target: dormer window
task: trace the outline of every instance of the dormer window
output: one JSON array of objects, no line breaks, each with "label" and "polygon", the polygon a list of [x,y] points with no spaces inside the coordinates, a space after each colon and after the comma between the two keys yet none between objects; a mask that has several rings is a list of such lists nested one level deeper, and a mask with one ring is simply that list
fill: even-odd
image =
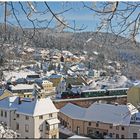
[{"label": "dormer window", "polygon": [[19,118],[19,114],[16,114],[16,117]]},{"label": "dormer window", "polygon": [[25,119],[28,120],[29,120],[29,116],[25,116]]},{"label": "dormer window", "polygon": [[53,115],[51,114],[53,113],[49,114],[49,118],[52,118]]}]

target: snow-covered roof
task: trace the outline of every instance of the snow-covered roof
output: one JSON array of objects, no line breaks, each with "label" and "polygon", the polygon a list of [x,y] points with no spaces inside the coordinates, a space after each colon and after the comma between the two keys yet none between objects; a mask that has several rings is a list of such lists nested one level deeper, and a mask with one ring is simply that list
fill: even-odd
[{"label": "snow-covered roof", "polygon": [[63,76],[59,74],[52,74],[48,77],[51,79],[57,78],[61,78]]},{"label": "snow-covered roof", "polygon": [[17,90],[25,90],[34,89],[34,84],[29,85],[31,84],[18,84],[16,85],[10,85],[10,87],[12,91]]},{"label": "snow-covered roof", "polygon": [[68,138],[86,138],[87,140],[88,137],[81,136],[77,135],[74,135]]},{"label": "snow-covered roof", "polygon": [[74,119],[78,118],[76,119],[83,118],[84,118],[85,113],[86,109],[78,106],[71,103],[66,104],[64,107],[63,106],[60,110],[60,112],[61,112],[66,115],[72,118],[76,118]]},{"label": "snow-covered roof", "polygon": [[29,48],[29,46],[26,50],[27,52],[31,52],[36,51],[32,48]]},{"label": "snow-covered roof", "polygon": [[3,109],[9,110],[12,109],[16,109],[17,107],[18,101],[18,97],[17,96],[13,96],[11,97],[7,97],[2,100],[0,100],[0,108]]},{"label": "snow-covered roof", "polygon": [[67,105],[60,109],[60,112],[74,119],[78,119],[83,120],[96,122],[98,121],[104,123],[110,123],[114,125],[129,125],[131,117],[134,112],[137,112],[137,109],[134,109],[135,107],[129,104],[129,106],[125,105],[115,105],[100,103],[96,103],[92,104],[89,108],[84,108],[74,105],[70,103],[67,104]]},{"label": "snow-covered roof", "polygon": [[99,53],[95,51],[93,53],[96,55],[100,54]]},{"label": "snow-covered roof", "polygon": [[3,71],[3,74],[6,81],[11,80],[11,78],[14,78],[16,81],[16,79],[25,78],[28,76],[26,75],[32,75],[37,74],[33,71],[27,70],[22,70],[18,71]]},{"label": "snow-covered roof", "polygon": [[61,52],[65,55],[72,56],[73,54],[71,52],[67,51],[63,51]]},{"label": "snow-covered roof", "polygon": [[112,77],[107,77],[98,81],[97,84],[101,86],[104,85],[105,85],[109,88],[115,88],[126,87],[127,85],[131,85],[131,82],[126,78],[128,77],[126,77],[122,75],[122,76],[115,75]]},{"label": "snow-covered roof", "polygon": [[48,114],[56,112],[58,112],[58,108],[57,110],[50,98],[42,98],[44,99],[40,98],[42,99],[37,99],[31,102],[21,102],[23,103],[18,106],[17,113],[22,114],[33,116],[36,116]]}]

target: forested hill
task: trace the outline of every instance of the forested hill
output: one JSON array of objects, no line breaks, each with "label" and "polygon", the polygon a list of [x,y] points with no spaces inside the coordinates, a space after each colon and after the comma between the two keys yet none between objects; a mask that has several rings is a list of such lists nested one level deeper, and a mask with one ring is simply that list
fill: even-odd
[{"label": "forested hill", "polygon": [[87,51],[88,55],[93,55],[93,51],[96,51],[105,56],[105,58],[116,61],[123,62],[129,64],[131,70],[131,67],[135,68],[136,72],[132,70],[132,73],[139,73],[140,71],[139,64],[140,66],[140,43],[135,44],[131,41],[123,37],[114,35],[110,33],[105,33],[101,32],[97,34],[98,33],[92,32],[81,32],[77,33],[69,32],[57,32],[53,29],[37,29],[33,38],[28,39],[31,37],[33,33],[33,29],[28,28],[24,29],[24,35],[22,30],[21,28],[9,26],[7,27],[6,36],[4,33],[4,26],[0,24],[0,42],[2,43],[19,44],[21,45],[25,43],[29,45],[30,46],[38,48],[40,47],[49,48],[55,48],[61,50],[62,49],[70,50],[71,52],[75,52],[77,51],[82,53],[83,51]]}]

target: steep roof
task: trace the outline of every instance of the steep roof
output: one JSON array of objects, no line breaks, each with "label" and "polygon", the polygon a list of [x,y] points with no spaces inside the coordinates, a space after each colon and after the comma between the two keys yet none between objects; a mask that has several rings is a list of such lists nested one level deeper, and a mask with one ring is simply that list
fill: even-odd
[{"label": "steep roof", "polygon": [[18,97],[16,96],[12,96],[14,97],[7,97],[1,100],[0,101],[0,108],[3,109],[9,110],[16,109],[18,106]]},{"label": "steep roof", "polygon": [[60,111],[57,109],[56,108],[50,98],[38,99],[33,100],[35,101],[21,101],[21,104],[19,104],[19,97],[15,96],[11,97],[8,97],[2,100],[0,100],[0,107],[1,109],[12,110],[12,109],[16,110],[17,113],[22,114],[33,116],[36,116],[48,114]]},{"label": "steep roof", "polygon": [[41,115],[48,114],[56,112],[58,112],[58,111],[54,105],[50,98],[45,98],[43,99],[37,99],[31,102],[24,102],[21,104],[19,106],[17,110],[17,113],[21,114],[25,114],[33,116],[37,116]]}]

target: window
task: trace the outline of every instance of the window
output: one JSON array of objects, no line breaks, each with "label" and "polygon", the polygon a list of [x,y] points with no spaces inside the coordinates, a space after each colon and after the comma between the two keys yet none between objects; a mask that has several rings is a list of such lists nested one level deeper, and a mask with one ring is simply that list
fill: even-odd
[{"label": "window", "polygon": [[96,124],[96,127],[100,126],[99,125],[98,121]]},{"label": "window", "polygon": [[112,133],[110,133],[109,136],[112,137]]},{"label": "window", "polygon": [[43,119],[43,116],[41,115],[40,114],[39,119]]},{"label": "window", "polygon": [[119,134],[116,134],[116,138],[119,139]]},{"label": "window", "polygon": [[56,139],[56,135],[54,135],[53,134],[52,139]]},{"label": "window", "polygon": [[112,129],[113,125],[112,127],[112,123],[110,126],[110,129]]},{"label": "window", "polygon": [[137,139],[137,133],[133,133],[133,139]]},{"label": "window", "polygon": [[124,129],[124,127],[120,127],[122,128],[123,131]]},{"label": "window", "polygon": [[4,121],[4,126],[7,127],[7,123],[5,122]]},{"label": "window", "polygon": [[89,126],[91,126],[91,122],[89,122]]},{"label": "window", "polygon": [[3,110],[1,110],[1,115],[3,118]]},{"label": "window", "polygon": [[49,113],[49,118],[53,117],[52,116],[52,112],[50,115]]},{"label": "window", "polygon": [[96,131],[97,136],[99,133],[99,131]]},{"label": "window", "polygon": [[116,130],[119,130],[119,126],[116,126]]},{"label": "window", "polygon": [[19,130],[19,123],[17,123],[16,126],[16,130]]},{"label": "window", "polygon": [[78,136],[80,132],[80,127],[78,125],[77,127],[77,132]]},{"label": "window", "polygon": [[28,120],[29,120],[29,116],[25,116],[25,119]]},{"label": "window", "polygon": [[124,139],[125,138],[124,135],[121,135],[121,139]]},{"label": "window", "polygon": [[19,118],[19,114],[16,114],[16,117]]},{"label": "window", "polygon": [[5,110],[5,117],[7,117],[7,112]]},{"label": "window", "polygon": [[29,132],[29,125],[26,124],[25,127],[25,132]]}]

